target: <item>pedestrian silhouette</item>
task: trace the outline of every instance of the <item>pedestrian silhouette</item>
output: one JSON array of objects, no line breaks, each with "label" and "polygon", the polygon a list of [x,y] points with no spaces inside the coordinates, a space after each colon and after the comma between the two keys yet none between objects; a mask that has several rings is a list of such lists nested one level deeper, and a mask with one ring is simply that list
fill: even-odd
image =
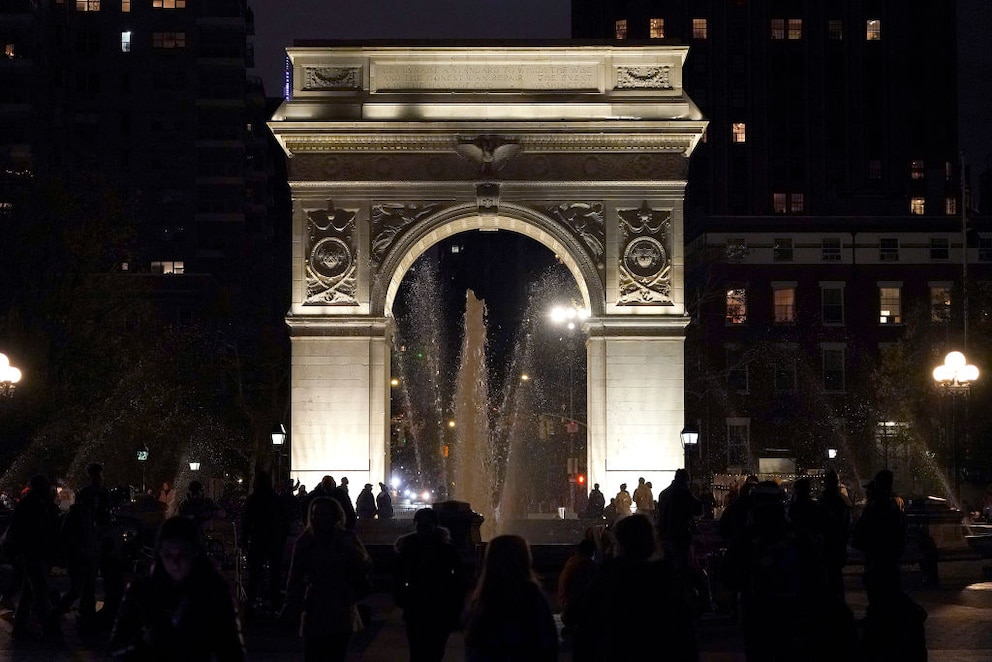
[{"label": "pedestrian silhouette", "polygon": [[286,600],[279,619],[286,624],[297,624],[304,641],[304,662],[323,660],[344,662],[351,635],[364,627],[357,604],[367,586],[366,581],[373,565],[368,553],[354,532],[344,529],[345,515],[340,503],[330,497],[317,497],[310,502],[307,527],[295,542],[286,592]]},{"label": "pedestrian silhouette", "polygon": [[676,572],[670,561],[659,556],[656,548],[653,523],[646,515],[636,513],[618,521],[613,529],[615,542],[613,555],[605,560],[581,598],[573,650],[573,659],[577,662],[620,662],[633,659],[644,659],[645,651],[658,650],[656,658],[678,662],[694,662],[699,659],[693,612],[690,605],[688,588],[681,575]]},{"label": "pedestrian silhouette", "polygon": [[558,633],[550,607],[543,593],[533,568],[530,547],[524,538],[514,535],[500,535],[487,542],[481,575],[470,600],[466,618],[465,649],[467,662],[490,662],[516,660],[526,660],[532,662],[556,662],[558,654]]},{"label": "pedestrian silhouette", "polygon": [[446,528],[439,526],[437,512],[430,508],[422,508],[414,516],[415,532],[400,537],[395,543],[396,563],[393,581],[393,594],[396,605],[402,609],[410,653],[410,662],[436,662],[442,659],[450,632],[459,627],[467,586],[462,562]]},{"label": "pedestrian silhouette", "polygon": [[627,484],[623,482],[620,486],[620,490],[614,498],[616,507],[617,519],[621,519],[631,514],[632,499],[630,494],[627,490]]},{"label": "pedestrian silhouette", "polygon": [[66,514],[61,519],[60,534],[69,582],[69,589],[60,598],[58,608],[60,615],[69,611],[75,602],[79,599],[78,621],[77,625],[84,631],[96,622],[96,587],[99,568],[102,544],[100,532],[97,522],[95,495],[93,491],[81,490]]},{"label": "pedestrian silhouette", "polygon": [[367,520],[376,518],[378,510],[376,504],[376,500],[372,490],[373,486],[371,483],[366,483],[356,499],[356,514],[359,519]]},{"label": "pedestrian silhouette", "polygon": [[244,660],[246,655],[238,617],[227,582],[205,553],[199,528],[193,520],[181,516],[167,519],[160,528],[156,543],[154,566],[150,576],[136,579],[128,588],[110,640],[110,650],[115,659],[131,661],[158,660],[198,660],[211,659],[234,662]]},{"label": "pedestrian silhouette", "polygon": [[635,489],[632,498],[638,512],[647,514],[653,512],[655,506],[653,492],[650,486],[642,476],[638,480],[639,485]]},{"label": "pedestrian silhouette", "polygon": [[737,495],[727,505],[719,520],[718,529],[720,535],[724,542],[729,545],[745,528],[750,511],[750,499],[751,493],[758,483],[757,477],[749,474],[739,489]]},{"label": "pedestrian silhouette", "polygon": [[561,619],[563,624],[562,637],[568,637],[577,625],[580,611],[581,600],[585,593],[597,570],[597,565],[594,559],[596,548],[595,541],[590,537],[586,537],[579,542],[574,551],[566,561],[558,577],[557,594],[558,606],[561,611]]},{"label": "pedestrian silhouette", "polygon": [[383,520],[392,518],[394,513],[390,493],[385,483],[379,482],[380,491],[376,498],[376,504],[379,519]]},{"label": "pedestrian silhouette", "polygon": [[264,471],[257,471],[253,491],[246,500],[241,523],[242,540],[246,551],[248,578],[246,590],[246,615],[253,616],[263,611],[266,601],[271,611],[279,610],[279,594],[283,586],[283,555],[289,531],[289,524],[283,503],[273,489],[271,475]]},{"label": "pedestrian silhouette", "polygon": [[605,495],[601,492],[599,483],[595,483],[589,495],[587,504],[586,517],[593,519],[600,519],[604,516],[605,500]]},{"label": "pedestrian silhouette", "polygon": [[205,531],[215,514],[217,505],[206,495],[202,483],[197,480],[193,480],[189,484],[187,493],[179,504],[177,512],[181,516],[192,519],[199,526],[201,533]]},{"label": "pedestrian silhouette", "polygon": [[824,487],[819,500],[820,506],[830,514],[829,525],[824,537],[824,559],[827,575],[828,588],[843,599],[844,594],[843,569],[847,561],[851,522],[851,504],[849,498],[841,491],[839,477],[836,471],[831,469],[824,476]]},{"label": "pedestrian silhouette", "polygon": [[702,513],[702,504],[690,491],[688,472],[684,469],[677,469],[671,484],[659,494],[657,516],[657,532],[666,556],[670,558],[675,569],[682,573],[688,573],[690,569],[690,547],[696,528],[695,521]]},{"label": "pedestrian silhouette", "polygon": [[59,612],[50,599],[48,577],[58,552],[59,511],[54,502],[51,485],[46,475],[37,474],[30,479],[27,492],[17,503],[3,541],[4,552],[14,563],[24,578],[19,600],[14,615],[12,638],[26,638],[30,636],[29,629],[33,614],[41,627],[43,636],[51,638],[59,636]]},{"label": "pedestrian silhouette", "polygon": [[618,518],[618,511],[616,503],[616,498],[611,497],[608,505],[604,508],[603,517],[605,520],[608,527],[614,525]]}]

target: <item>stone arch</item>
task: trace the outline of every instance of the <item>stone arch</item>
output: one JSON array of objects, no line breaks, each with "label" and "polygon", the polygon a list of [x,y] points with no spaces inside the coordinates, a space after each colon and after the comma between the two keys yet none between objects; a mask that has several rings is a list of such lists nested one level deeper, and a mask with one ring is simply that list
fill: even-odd
[{"label": "stone arch", "polygon": [[559,223],[544,215],[520,205],[511,204],[501,205],[496,215],[482,215],[475,204],[462,204],[447,208],[417,224],[393,243],[375,274],[370,296],[370,309],[373,316],[389,316],[396,293],[404,276],[420,255],[443,239],[463,232],[492,229],[514,232],[528,237],[550,249],[558,256],[573,275],[583,298],[583,303],[593,316],[602,315],[605,307],[605,292],[601,268],[578,239]]}]

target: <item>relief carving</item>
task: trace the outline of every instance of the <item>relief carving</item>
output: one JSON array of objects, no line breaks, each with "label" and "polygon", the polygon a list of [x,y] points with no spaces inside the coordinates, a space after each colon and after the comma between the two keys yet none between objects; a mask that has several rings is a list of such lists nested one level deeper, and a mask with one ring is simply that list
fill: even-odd
[{"label": "relief carving", "polygon": [[646,202],[638,209],[618,209],[622,251],[619,262],[619,296],[617,306],[638,305],[673,305],[671,267],[668,253],[672,238],[671,210],[650,209]]},{"label": "relief carving", "polygon": [[361,67],[304,67],[303,90],[308,91],[355,90],[362,90],[361,77]]},{"label": "relief carving", "polygon": [[597,265],[602,266],[602,257],[605,251],[605,224],[602,203],[563,203],[544,209],[546,214],[568,228],[585,244]]},{"label": "relief carving", "polygon": [[371,256],[373,265],[378,266],[395,240],[401,235],[406,228],[432,215],[439,209],[440,205],[436,203],[420,205],[405,205],[401,203],[386,203],[373,206],[371,212]]},{"label": "relief carving", "polygon": [[357,211],[336,209],[329,200],[327,209],[306,210],[307,224],[306,294],[304,304],[309,305],[357,305],[356,294],[356,263],[353,236]]},{"label": "relief carving", "polygon": [[615,89],[674,89],[670,79],[671,71],[671,66],[665,65],[663,66],[624,66],[616,67],[616,82]]},{"label": "relief carving", "polygon": [[471,139],[460,139],[456,147],[458,154],[478,165],[480,179],[491,178],[506,165],[508,161],[520,153],[521,148],[517,143],[507,141],[500,136],[490,135],[481,135]]}]

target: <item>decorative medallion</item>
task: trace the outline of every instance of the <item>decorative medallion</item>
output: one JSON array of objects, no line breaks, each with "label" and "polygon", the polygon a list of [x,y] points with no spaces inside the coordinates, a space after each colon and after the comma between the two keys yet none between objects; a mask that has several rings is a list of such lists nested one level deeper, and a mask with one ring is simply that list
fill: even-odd
[{"label": "decorative medallion", "polygon": [[306,280],[307,290],[304,305],[357,305],[356,294],[356,261],[352,243],[357,211],[335,209],[330,201],[326,209],[306,210],[308,249],[306,264]]},{"label": "decorative medallion", "polygon": [[616,67],[616,89],[673,89],[670,77],[672,67],[668,65],[661,66],[624,66]]},{"label": "decorative medallion", "polygon": [[671,267],[667,248],[672,240],[671,210],[650,209],[646,202],[638,209],[618,209],[623,250],[619,266],[619,283],[620,295],[617,302],[617,306],[638,305],[673,305]]},{"label": "decorative medallion", "polygon": [[310,91],[357,90],[362,89],[361,80],[361,67],[304,67],[303,91]]}]

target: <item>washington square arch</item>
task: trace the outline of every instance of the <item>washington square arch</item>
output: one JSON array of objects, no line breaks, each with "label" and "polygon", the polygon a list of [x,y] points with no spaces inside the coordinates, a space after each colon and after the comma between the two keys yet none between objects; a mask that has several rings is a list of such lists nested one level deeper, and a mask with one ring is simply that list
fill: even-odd
[{"label": "washington square arch", "polygon": [[590,316],[585,320],[587,375],[587,476],[608,494],[644,475],[662,488],[684,461],[679,435],[684,423],[684,351],[685,327],[683,204],[689,159],[707,124],[682,87],[685,46],[585,46],[556,44],[520,46],[412,46],[405,44],[362,46],[331,44],[287,48],[292,70],[293,92],[268,123],[287,155],[293,204],[292,301],[286,318],[291,338],[291,475],[312,487],[327,473],[355,484],[386,482],[389,471],[390,365],[393,303],[405,274],[424,251],[452,235],[477,229],[520,233],[549,248],[571,271]]}]

